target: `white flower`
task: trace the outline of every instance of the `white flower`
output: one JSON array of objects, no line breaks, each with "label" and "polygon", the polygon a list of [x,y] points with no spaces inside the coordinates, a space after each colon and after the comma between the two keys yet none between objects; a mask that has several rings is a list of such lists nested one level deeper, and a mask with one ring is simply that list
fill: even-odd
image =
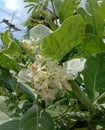
[{"label": "white flower", "polygon": [[30,75],[30,77],[29,77],[31,80],[34,86],[35,92],[41,99],[54,99],[55,94],[60,90],[65,89],[70,89],[70,87],[68,83],[67,82],[66,70],[64,66],[59,65],[57,61],[55,60],[50,59],[52,58],[47,58],[47,59],[39,55],[37,57],[36,55],[36,60],[34,64],[30,67],[30,72],[28,76]]}]

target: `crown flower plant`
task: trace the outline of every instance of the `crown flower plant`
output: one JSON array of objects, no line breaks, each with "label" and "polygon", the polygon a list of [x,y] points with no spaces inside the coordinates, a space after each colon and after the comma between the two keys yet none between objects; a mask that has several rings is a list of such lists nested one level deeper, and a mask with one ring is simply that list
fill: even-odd
[{"label": "crown flower plant", "polygon": [[[104,43],[105,35],[105,0],[100,1],[96,0],[85,0],[83,4],[81,0],[23,0],[27,3],[26,8],[29,8],[28,12],[33,15],[26,22],[28,34],[24,38],[28,35],[27,39],[20,41],[13,36],[13,32],[10,30],[4,31],[6,32],[0,34],[0,40],[2,43],[0,46],[0,130],[105,130],[105,41]],[[84,4],[85,8],[81,6]]]}]

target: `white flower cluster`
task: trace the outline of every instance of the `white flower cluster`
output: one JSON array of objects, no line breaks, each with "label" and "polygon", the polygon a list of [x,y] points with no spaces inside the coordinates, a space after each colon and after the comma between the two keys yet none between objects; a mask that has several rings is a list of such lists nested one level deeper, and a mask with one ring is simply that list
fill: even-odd
[{"label": "white flower cluster", "polygon": [[38,96],[42,99],[46,100],[47,99],[54,99],[55,94],[60,90],[63,89],[69,89],[67,90],[71,89],[69,83],[68,85],[67,79],[68,77],[66,75],[66,68],[63,66],[59,65],[57,61],[53,60],[48,58],[46,59],[43,57],[39,55],[37,55],[35,63],[30,67],[30,74],[29,72],[28,76],[31,80],[34,85],[35,92],[37,95]]},{"label": "white flower cluster", "polygon": [[28,53],[35,54],[37,54],[40,49],[41,40],[39,38],[35,40],[33,39],[27,40],[23,40],[22,42],[22,46],[24,50]]}]

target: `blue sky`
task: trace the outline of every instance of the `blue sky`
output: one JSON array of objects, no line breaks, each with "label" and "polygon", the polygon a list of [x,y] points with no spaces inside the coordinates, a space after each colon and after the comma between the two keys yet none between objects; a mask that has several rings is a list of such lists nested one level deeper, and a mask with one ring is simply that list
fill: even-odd
[{"label": "blue sky", "polygon": [[[0,23],[3,19],[4,18],[8,20],[18,28],[22,30],[20,31],[13,32],[14,36],[19,39],[22,39],[22,36],[25,34],[23,33],[27,30],[22,26],[22,24],[26,19],[28,17],[26,12],[28,11],[24,8],[25,4],[23,1],[24,0],[1,0],[0,5]],[[3,23],[1,23],[0,26],[0,32],[4,32],[7,28],[7,25]]]}]

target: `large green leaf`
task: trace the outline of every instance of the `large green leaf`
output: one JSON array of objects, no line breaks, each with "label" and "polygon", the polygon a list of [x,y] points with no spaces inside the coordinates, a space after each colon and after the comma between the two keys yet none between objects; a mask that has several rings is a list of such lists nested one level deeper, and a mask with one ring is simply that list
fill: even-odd
[{"label": "large green leaf", "polygon": [[88,96],[93,103],[96,99],[98,95],[98,93],[101,94],[104,92],[105,92],[105,52],[100,52],[102,53],[98,53],[93,55],[87,60],[84,71],[84,82],[86,87],[86,91]]},{"label": "large green leaf", "polygon": [[69,58],[74,57],[84,57],[88,58],[91,54],[99,52],[105,51],[105,45],[101,39],[95,35],[90,33],[91,34],[87,34],[85,35],[83,40],[82,43],[73,48],[69,53]]},{"label": "large green leaf", "polygon": [[21,121],[17,120],[12,120],[7,122],[6,122],[1,125],[0,126],[0,130],[19,130],[19,122]]},{"label": "large green leaf", "polygon": [[73,16],[74,11],[76,10],[80,2],[79,1],[67,0],[62,0],[64,1],[60,0],[55,0],[54,3],[57,14],[59,17],[61,23],[67,18],[71,16]]},{"label": "large green leaf", "polygon": [[84,23],[80,15],[76,15],[76,16],[69,17],[69,18],[65,20],[65,21],[59,29],[45,38],[42,45],[42,54],[45,56],[55,58],[59,60],[61,60],[70,50],[81,42],[83,38],[84,34]]},{"label": "large green leaf", "polygon": [[87,0],[86,4],[86,8],[89,13],[91,14],[89,19],[88,17],[88,20],[91,18],[91,21],[90,21],[86,21],[90,23],[93,28],[95,34],[99,36],[100,37],[102,37],[104,34],[104,20],[100,14],[99,9],[98,3],[97,0]]},{"label": "large green leaf", "polygon": [[9,30],[8,30],[3,33],[1,38],[2,42],[2,49],[0,51],[0,66],[3,68],[8,69],[12,69],[16,70],[16,71],[20,69],[20,66],[18,64],[19,59],[22,52],[22,49],[21,49],[19,41],[13,37]]},{"label": "large green leaf", "polygon": [[53,121],[49,114],[43,110],[39,107],[35,105],[33,106],[24,114],[22,119],[21,120],[20,125],[20,129],[18,130],[54,130],[54,126]]}]

